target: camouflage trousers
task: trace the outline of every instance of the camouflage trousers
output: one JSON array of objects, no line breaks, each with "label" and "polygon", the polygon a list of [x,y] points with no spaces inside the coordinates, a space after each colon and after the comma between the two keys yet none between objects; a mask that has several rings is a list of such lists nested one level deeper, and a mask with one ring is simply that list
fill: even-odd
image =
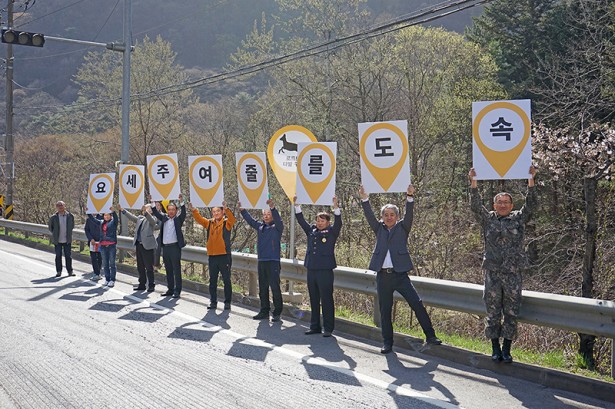
[{"label": "camouflage trousers", "polygon": [[483,299],[485,303],[487,315],[485,321],[485,336],[489,339],[499,338],[501,337],[512,340],[515,338],[517,331],[517,319],[521,303],[522,295],[522,272],[500,272],[483,270],[485,287],[484,288]]}]

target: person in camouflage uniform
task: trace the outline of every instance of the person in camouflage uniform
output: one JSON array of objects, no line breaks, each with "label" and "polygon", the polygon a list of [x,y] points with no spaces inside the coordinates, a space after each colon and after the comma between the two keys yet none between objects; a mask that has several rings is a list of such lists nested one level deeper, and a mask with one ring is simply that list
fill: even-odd
[{"label": "person in camouflage uniform", "polygon": [[[537,200],[534,185],[535,168],[531,166],[529,171],[528,188],[525,203],[520,210],[514,211],[512,197],[509,193],[498,193],[493,200],[494,211],[487,210],[482,204],[482,199],[478,191],[475,168],[471,168],[469,174],[471,185],[470,193],[471,199],[471,209],[481,226],[485,245],[482,267],[485,285],[483,296],[486,308],[485,334],[492,342],[492,361],[510,363],[514,360],[510,353],[511,345],[517,331],[517,319],[522,297],[522,272],[530,265],[524,249],[524,237],[525,227],[536,207]],[[503,344],[501,348],[499,337],[503,337]]]}]

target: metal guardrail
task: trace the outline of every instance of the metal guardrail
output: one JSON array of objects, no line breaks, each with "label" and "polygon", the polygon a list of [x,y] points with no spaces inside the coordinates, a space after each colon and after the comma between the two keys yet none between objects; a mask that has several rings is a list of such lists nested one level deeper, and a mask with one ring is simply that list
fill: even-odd
[{"label": "metal guardrail", "polygon": [[[592,299],[530,291],[523,291],[522,305],[519,320],[531,324],[610,338],[615,342],[615,302],[606,300]],[[483,287],[475,284],[413,276],[412,281],[425,304],[433,307],[479,315],[485,315],[485,307],[482,299]],[[334,269],[335,277],[335,288],[364,294],[377,298],[375,273],[371,271],[345,267]],[[306,270],[302,263],[288,259],[281,259],[281,278],[288,280],[306,282]],[[248,272],[255,279],[257,272],[257,255],[233,252],[233,269]],[[49,236],[48,226],[0,219],[0,227]],[[207,254],[205,248],[187,245],[182,251],[182,259],[189,262],[207,263]],[[118,236],[118,247],[122,249],[133,249],[132,238]],[[73,240],[86,241],[84,230],[74,229]],[[403,300],[397,293],[396,300]],[[251,294],[255,290],[252,285]]]}]

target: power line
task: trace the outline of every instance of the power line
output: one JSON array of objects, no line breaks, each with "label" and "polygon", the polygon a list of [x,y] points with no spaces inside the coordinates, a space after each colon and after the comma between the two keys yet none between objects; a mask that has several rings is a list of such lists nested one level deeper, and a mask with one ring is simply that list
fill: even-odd
[{"label": "power line", "polygon": [[[372,27],[367,30],[328,41],[322,42],[288,54],[272,58],[268,60],[215,74],[210,76],[170,85],[143,93],[131,95],[131,99],[140,100],[162,96],[195,88],[255,73],[271,67],[281,65],[301,59],[314,56],[399,30],[416,25],[427,23],[482,4],[488,3],[493,0],[451,0],[423,9],[411,14]],[[66,106],[65,109],[76,109],[93,105],[114,105],[122,99],[116,98],[91,100],[86,102],[79,102]],[[20,109],[59,108],[55,106],[41,106],[39,107],[25,107]]]},{"label": "power line", "polygon": [[49,16],[64,10],[80,3],[84,2],[86,0],[79,0],[75,2],[67,5],[56,10],[31,20],[25,22],[19,25],[16,25],[15,28],[18,28]]}]

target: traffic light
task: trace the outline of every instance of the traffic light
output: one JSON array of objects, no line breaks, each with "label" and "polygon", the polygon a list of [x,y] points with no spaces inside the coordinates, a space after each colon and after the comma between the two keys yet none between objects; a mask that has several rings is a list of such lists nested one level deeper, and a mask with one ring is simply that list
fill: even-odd
[{"label": "traffic light", "polygon": [[39,47],[43,47],[45,42],[45,38],[43,34],[38,33],[34,33],[11,29],[2,29],[2,34],[1,39],[2,43],[6,43],[18,45],[22,45]]}]

